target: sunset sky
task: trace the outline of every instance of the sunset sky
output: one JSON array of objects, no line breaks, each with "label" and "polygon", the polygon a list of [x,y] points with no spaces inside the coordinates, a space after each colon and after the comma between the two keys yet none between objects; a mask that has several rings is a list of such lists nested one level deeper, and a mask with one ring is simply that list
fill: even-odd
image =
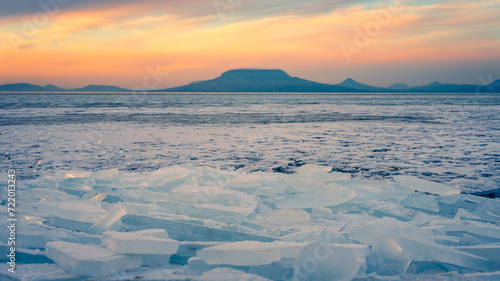
[{"label": "sunset sky", "polygon": [[144,80],[155,71],[159,71],[157,79],[148,81],[148,87],[159,89],[176,86],[198,80],[213,79],[228,69],[243,68],[281,68],[291,75],[320,82],[336,84],[349,77],[364,83],[381,86],[403,81],[411,86],[427,84],[435,80],[446,83],[462,83],[481,84],[481,77],[500,79],[500,1],[450,1],[428,0],[423,1],[301,0],[148,0],[142,1],[120,0],[0,0],[0,84],[25,82],[42,85],[53,84],[62,87],[80,87],[90,84],[104,84],[132,88],[144,86]]}]

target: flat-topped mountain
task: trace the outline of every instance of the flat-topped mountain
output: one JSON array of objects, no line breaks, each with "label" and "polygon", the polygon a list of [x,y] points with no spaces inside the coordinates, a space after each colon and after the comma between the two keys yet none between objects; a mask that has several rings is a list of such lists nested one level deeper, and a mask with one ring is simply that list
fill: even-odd
[{"label": "flat-topped mountain", "polygon": [[179,87],[161,90],[167,92],[357,92],[358,90],[342,86],[319,83],[290,76],[285,71],[278,69],[238,69],[225,72],[219,77],[214,79],[200,82]]}]

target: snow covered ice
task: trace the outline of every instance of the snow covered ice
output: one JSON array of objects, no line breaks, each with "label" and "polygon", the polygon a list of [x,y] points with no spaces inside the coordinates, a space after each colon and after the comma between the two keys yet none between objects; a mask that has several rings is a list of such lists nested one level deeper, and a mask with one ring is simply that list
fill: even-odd
[{"label": "snow covered ice", "polygon": [[[157,171],[136,173],[117,170],[101,172],[66,172],[25,183],[35,187],[24,190],[23,212],[20,216],[19,251],[27,259],[19,267],[26,267],[26,274],[32,274],[29,268],[61,268],[54,276],[103,278],[107,280],[133,279],[139,276],[160,276],[174,271],[185,280],[356,280],[368,278],[375,280],[394,278],[412,279],[416,275],[430,279],[454,275],[483,280],[500,275],[500,223],[499,219],[500,200],[461,194],[454,187],[429,182],[413,177],[398,177],[394,180],[359,180],[322,166],[303,166],[294,174],[279,174],[263,172],[245,173],[184,165],[164,168]],[[36,187],[38,181],[44,182],[47,187]],[[39,278],[52,279],[41,274]],[[7,235],[5,228],[0,234]]]}]

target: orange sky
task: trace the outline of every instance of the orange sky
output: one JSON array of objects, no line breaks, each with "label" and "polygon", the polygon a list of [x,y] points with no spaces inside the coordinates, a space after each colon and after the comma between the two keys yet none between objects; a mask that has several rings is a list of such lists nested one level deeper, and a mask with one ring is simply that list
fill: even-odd
[{"label": "orange sky", "polygon": [[[45,85],[50,83],[63,87],[80,87],[89,84],[105,84],[133,88],[146,87],[143,80],[148,80],[147,87],[159,89],[185,84],[192,81],[215,78],[228,69],[251,67],[258,68],[281,68],[291,75],[326,83],[338,83],[348,77],[367,83],[385,87],[398,81],[411,85],[426,84],[436,80],[453,83],[480,83],[477,77],[492,75],[494,79],[500,78],[500,1],[376,1],[330,1],[312,0],[307,4],[283,0],[268,4],[262,1],[249,0],[233,1],[224,0],[191,2],[187,1],[113,1],[89,1],[87,5],[60,4],[44,7],[33,1],[32,5],[5,4],[0,13],[0,84],[24,82]],[[148,79],[151,71],[159,71],[157,80]],[[48,0],[42,3],[59,3],[54,0]],[[229,3],[241,3],[232,8]]]}]

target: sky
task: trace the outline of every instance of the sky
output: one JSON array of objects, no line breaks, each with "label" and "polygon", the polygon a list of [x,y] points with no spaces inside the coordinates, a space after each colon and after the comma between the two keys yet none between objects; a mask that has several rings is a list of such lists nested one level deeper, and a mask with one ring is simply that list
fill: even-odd
[{"label": "sky", "polygon": [[293,76],[331,84],[339,83],[349,77],[363,83],[384,87],[399,82],[412,86],[428,84],[436,80],[445,83],[468,84],[480,84],[500,78],[500,1],[386,0],[306,0],[138,0],[0,0],[0,84],[25,82],[42,85],[52,84],[68,88],[82,87],[89,84],[115,85],[131,89],[162,89],[213,78],[230,69],[247,68],[282,69]]}]

